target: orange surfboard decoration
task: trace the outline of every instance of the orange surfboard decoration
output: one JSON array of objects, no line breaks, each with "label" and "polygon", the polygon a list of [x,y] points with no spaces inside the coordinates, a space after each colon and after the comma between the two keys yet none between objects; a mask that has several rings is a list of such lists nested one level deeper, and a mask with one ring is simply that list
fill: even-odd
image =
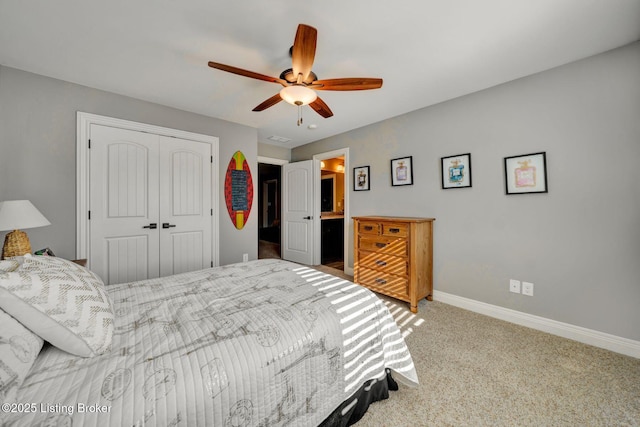
[{"label": "orange surfboard decoration", "polygon": [[244,155],[241,151],[237,151],[232,157],[226,170],[224,191],[226,204],[229,215],[234,225],[238,229],[242,229],[247,222],[251,209],[253,197],[253,185],[251,173],[248,164]]}]

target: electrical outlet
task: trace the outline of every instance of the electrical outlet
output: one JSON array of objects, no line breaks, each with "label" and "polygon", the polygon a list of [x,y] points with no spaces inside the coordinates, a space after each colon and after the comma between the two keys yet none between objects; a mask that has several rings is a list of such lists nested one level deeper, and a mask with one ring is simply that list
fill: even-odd
[{"label": "electrical outlet", "polygon": [[524,295],[533,296],[534,292],[534,284],[529,282],[522,282],[522,294]]},{"label": "electrical outlet", "polygon": [[243,262],[248,262],[248,254],[246,253],[244,254],[243,255]]},{"label": "electrical outlet", "polygon": [[509,290],[514,293],[520,293],[521,286],[521,282],[518,280],[510,279]]}]

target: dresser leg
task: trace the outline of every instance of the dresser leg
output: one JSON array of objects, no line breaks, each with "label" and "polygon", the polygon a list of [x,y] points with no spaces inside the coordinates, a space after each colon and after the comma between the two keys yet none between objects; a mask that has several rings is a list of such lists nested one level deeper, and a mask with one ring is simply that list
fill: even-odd
[{"label": "dresser leg", "polygon": [[429,301],[433,301],[433,297],[431,294],[427,296],[426,299]]},{"label": "dresser leg", "polygon": [[416,313],[418,312],[417,305],[412,305],[410,306],[410,310],[412,313]]}]

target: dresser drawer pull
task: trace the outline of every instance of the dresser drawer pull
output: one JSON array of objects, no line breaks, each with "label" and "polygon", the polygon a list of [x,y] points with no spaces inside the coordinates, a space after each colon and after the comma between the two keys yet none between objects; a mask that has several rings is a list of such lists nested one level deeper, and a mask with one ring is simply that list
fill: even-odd
[{"label": "dresser drawer pull", "polygon": [[380,278],[376,278],[375,281],[376,283],[381,284],[386,284],[387,282],[387,280]]},{"label": "dresser drawer pull", "polygon": [[364,230],[368,231],[372,231],[373,230],[373,226],[364,226],[364,228],[363,226]]},{"label": "dresser drawer pull", "polygon": [[394,233],[399,233],[400,231],[400,229],[398,228],[389,228],[389,232]]},{"label": "dresser drawer pull", "polygon": [[386,266],[387,264],[387,262],[382,260],[377,260],[375,261],[376,265],[381,266]]},{"label": "dresser drawer pull", "polygon": [[383,248],[387,246],[387,243],[376,242],[375,245],[375,246],[379,248]]}]

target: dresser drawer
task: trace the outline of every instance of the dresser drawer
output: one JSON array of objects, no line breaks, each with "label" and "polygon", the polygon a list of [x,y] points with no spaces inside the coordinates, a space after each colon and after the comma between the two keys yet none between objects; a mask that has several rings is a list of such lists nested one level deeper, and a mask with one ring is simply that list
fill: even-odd
[{"label": "dresser drawer", "polygon": [[361,221],[359,224],[358,229],[358,233],[368,235],[376,235],[380,234],[380,224],[376,222]]},{"label": "dresser drawer", "polygon": [[382,253],[378,252],[360,251],[358,255],[359,265],[365,267],[379,270],[396,275],[400,275],[404,276],[408,275],[408,265],[407,258]]},{"label": "dresser drawer", "polygon": [[396,297],[408,298],[409,294],[409,282],[406,277],[398,276],[363,267],[358,267],[358,283],[363,285],[375,291],[376,290],[384,294]]},{"label": "dresser drawer", "polygon": [[422,297],[432,301],[433,285],[433,218],[374,216],[353,217],[354,223],[354,282],[377,292],[409,303],[409,309],[415,314],[418,310],[418,304]]},{"label": "dresser drawer", "polygon": [[407,224],[399,223],[381,223],[381,235],[386,236],[399,237],[406,238],[408,235],[409,226]]},{"label": "dresser drawer", "polygon": [[367,251],[385,253],[400,256],[407,256],[408,252],[407,241],[403,239],[381,236],[377,237],[362,235],[359,239],[359,249]]}]

